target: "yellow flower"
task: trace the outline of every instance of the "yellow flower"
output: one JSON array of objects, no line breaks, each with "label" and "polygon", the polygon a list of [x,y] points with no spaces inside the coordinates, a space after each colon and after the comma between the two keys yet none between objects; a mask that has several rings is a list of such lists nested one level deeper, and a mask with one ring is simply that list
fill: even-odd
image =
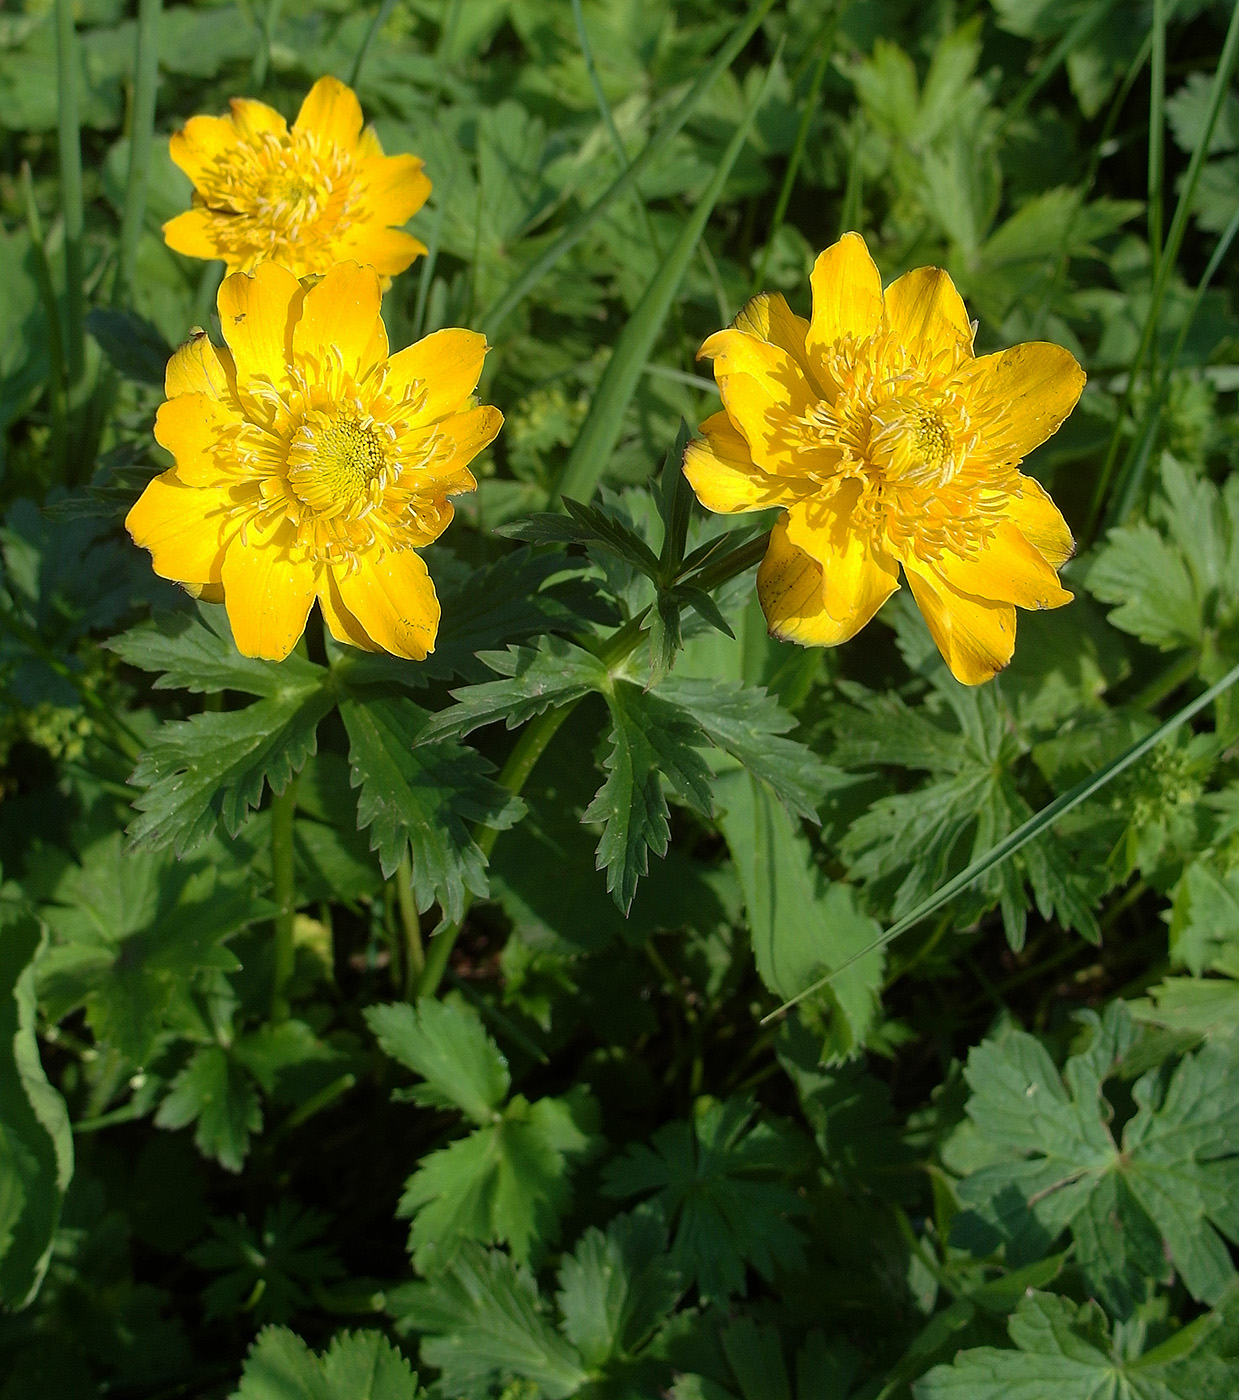
[{"label": "yellow flower", "polygon": [[432,187],[419,158],[411,155],[385,156],[372,128],[363,129],[363,116],[355,92],[332,77],[322,77],[309,92],[291,129],[277,111],[252,99],[232,99],[230,117],[194,116],[170,140],[171,157],[194,183],[193,208],[162,226],[168,246],[191,257],[225,260],[228,272],[249,271],[266,259],[278,262],[299,276],[325,273],[337,262],[352,260],[375,267],[385,279],[405,270],[427,247],[399,228],[423,205]]},{"label": "yellow flower", "polygon": [[1057,430],[1080,396],[1086,378],[1071,353],[1040,341],[974,359],[973,328],[950,277],[939,268],[915,269],[885,289],[860,235],[847,234],[818,258],[812,274],[813,320],[796,317],[780,295],[762,295],[748,304],[730,328],[708,338],[699,355],[711,358],[725,410],[709,418],[685,454],[685,473],[704,507],[724,514],[784,506],[758,574],[758,593],[772,635],[810,645],[836,645],[853,637],[898,586],[901,567],[938,647],[956,678],[967,685],[985,682],[1010,661],[1015,641],[1015,606],[1052,609],[1072,600],[1055,575],[1075,549],[1064,519],[1039,483],[1016,470],[1023,457]]},{"label": "yellow flower", "polygon": [[444,329],[389,357],[378,274],[351,262],[338,265],[309,289],[278,263],[263,263],[251,274],[233,274],[220,287],[218,306],[228,350],[218,349],[200,332],[171,359],[154,435],[175,457],[175,466],[149,484],[125,522],[136,543],[151,551],[155,573],[182,583],[195,595],[225,602],[237,647],[246,655],[282,660],[300,637],[315,597],[337,641],[420,660],[433,648],[441,610],[418,548],[436,540],[453,518],[448,496],[476,488],[467,464],[494,438],[504,420],[498,409],[477,405],[473,396],[487,348],[483,335],[460,329]]}]

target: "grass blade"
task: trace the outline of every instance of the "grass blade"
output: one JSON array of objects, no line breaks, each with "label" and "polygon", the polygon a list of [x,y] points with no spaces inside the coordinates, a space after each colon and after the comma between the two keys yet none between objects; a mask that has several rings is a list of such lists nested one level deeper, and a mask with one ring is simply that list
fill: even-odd
[{"label": "grass blade", "polygon": [[1058,69],[1075,50],[1088,39],[1114,7],[1116,0],[1101,0],[1092,7],[1081,12],[1044,60],[1037,64],[1035,71],[1003,112],[998,129],[999,133],[1020,117],[1043,86],[1057,73]]},{"label": "grass blade", "polygon": [[530,291],[585,235],[605,210],[634,186],[647,167],[687,121],[718,76],[729,67],[756,31],[775,1],[761,0],[745,20],[736,28],[638,155],[598,199],[586,209],[526,268],[520,273],[483,316],[482,328],[488,339],[494,342],[498,330]]},{"label": "grass blade", "polygon": [[65,323],[66,357],[70,384],[79,383],[85,371],[85,343],[83,271],[84,212],[78,92],[79,54],[71,0],[55,0],[58,102],[58,148],[65,265]]},{"label": "grass blade", "polygon": [[803,111],[771,221],[770,231],[751,285],[751,294],[756,295],[762,288],[775,239],[782,226],[801,163],[813,117],[817,114],[820,94],[833,48],[835,33],[841,12],[837,6],[819,38],[820,50],[805,100]]},{"label": "grass blade", "polygon": [[348,87],[357,88],[364,64],[376,36],[388,21],[395,6],[395,0],[383,0],[367,29],[364,39],[355,57],[348,81]]},{"label": "grass blade", "polygon": [[852,965],[895,939],[969,887],[974,881],[1012,855],[1145,756],[1163,740],[1209,705],[1239,680],[1238,665],[1201,695],[1183,707],[1148,735],[1035,814],[942,886],[866,947],[763,1018],[761,1024],[766,1024],[826,985]]},{"label": "grass blade", "polygon": [[634,312],[621,333],[595,393],[591,407],[552,496],[565,495],[581,501],[589,501],[619,437],[625,413],[709,218],[744,144],[769,87],[773,66],[732,138],[710,182],[681,233],[663,261]]},{"label": "grass blade", "polygon": [[[1186,231],[1192,204],[1213,135],[1239,55],[1239,4],[1232,11],[1223,48],[1215,74],[1205,121],[1190,160],[1154,280],[1150,302],[1137,351],[1129,370],[1127,383],[1091,504],[1084,540],[1091,543],[1108,493],[1135,387],[1152,347],[1166,290]],[[1125,493],[1125,483],[1118,482],[1115,494],[1121,499]]]},{"label": "grass blade", "polygon": [[1165,0],[1153,0],[1153,19],[1151,37],[1150,105],[1148,147],[1148,237],[1154,274],[1160,269],[1164,210],[1164,123],[1166,32]]},{"label": "grass blade", "polygon": [[1239,210],[1238,208],[1216,245],[1187,310],[1172,350],[1162,370],[1158,390],[1146,408],[1141,424],[1119,474],[1118,483],[1103,528],[1108,529],[1125,519],[1138,498],[1156,434],[1157,425],[1171,386],[1171,379],[1204,296],[1239,231]]},{"label": "grass blade", "polygon": [[46,324],[49,368],[47,385],[51,426],[51,449],[55,469],[54,480],[61,483],[67,479],[67,447],[66,371],[60,323],[60,314],[38,210],[29,163],[24,161],[21,168],[21,180],[36,280]]},{"label": "grass blade", "polygon": [[162,0],[139,0],[135,60],[135,74],[126,193],[118,249],[118,263],[112,298],[114,307],[122,305],[128,300],[135,276],[138,245],[145,219],[149,163],[153,142],[159,62],[159,31]]}]

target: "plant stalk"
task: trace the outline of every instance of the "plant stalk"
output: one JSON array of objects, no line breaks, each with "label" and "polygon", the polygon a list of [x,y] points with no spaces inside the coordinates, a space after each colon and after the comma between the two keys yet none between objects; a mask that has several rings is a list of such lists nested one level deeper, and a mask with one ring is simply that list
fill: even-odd
[{"label": "plant stalk", "polygon": [[159,34],[162,0],[139,0],[135,57],[135,72],[126,195],[119,240],[118,263],[112,298],[114,307],[127,303],[134,284],[138,247],[146,214],[148,175],[153,142],[159,63]]},{"label": "plant stalk", "polygon": [[64,245],[66,346],[69,385],[78,385],[85,372],[85,337],[83,291],[83,253],[84,213],[78,92],[79,55],[71,0],[55,0],[58,103],[58,150]]},{"label": "plant stalk", "polygon": [[273,800],[271,810],[271,848],[273,899],[277,909],[274,921],[274,960],[271,1007],[271,1020],[278,1023],[288,1018],[289,1012],[287,987],[294,971],[295,957],[294,929],[296,906],[295,875],[294,824],[298,779],[294,776]]}]

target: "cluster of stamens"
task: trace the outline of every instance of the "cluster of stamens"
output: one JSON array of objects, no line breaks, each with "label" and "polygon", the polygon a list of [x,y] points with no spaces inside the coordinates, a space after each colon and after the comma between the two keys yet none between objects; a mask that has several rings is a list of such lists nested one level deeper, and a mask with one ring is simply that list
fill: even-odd
[{"label": "cluster of stamens", "polygon": [[837,342],[816,367],[820,397],[795,424],[799,435],[793,444],[805,473],[828,499],[849,481],[861,488],[849,515],[854,525],[897,550],[931,561],[946,551],[970,557],[986,545],[1005,512],[1017,462],[996,457],[984,437],[976,403],[968,391],[965,367],[971,357],[962,341],[954,350],[913,355],[887,332],[862,339],[848,337]]},{"label": "cluster of stamens", "polygon": [[319,244],[324,254],[323,266],[313,269],[324,273],[331,263],[326,254],[328,239],[338,239],[352,223],[360,193],[352,156],[332,144],[322,142],[315,132],[293,130],[285,132],[262,131],[216,159],[209,179],[203,181],[195,198],[214,216],[215,235],[222,250],[252,266],[259,261],[294,253],[303,261],[312,261]]},{"label": "cluster of stamens", "polygon": [[449,516],[439,459],[451,456],[437,431],[411,423],[424,404],[425,390],[416,383],[397,397],[387,391],[385,365],[357,385],[343,368],[337,351],[323,365],[294,367],[285,386],[258,377],[238,386],[245,419],[222,435],[216,458],[233,483],[232,495],[242,519],[242,534],[266,534],[286,520],[296,526],[296,546],[316,561],[356,568],[362,553],[428,542],[439,534]]}]

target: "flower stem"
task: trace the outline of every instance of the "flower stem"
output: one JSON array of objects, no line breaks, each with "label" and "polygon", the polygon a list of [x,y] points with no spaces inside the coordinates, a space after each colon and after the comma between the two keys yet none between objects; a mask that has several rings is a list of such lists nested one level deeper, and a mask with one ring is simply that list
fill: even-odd
[{"label": "flower stem", "polygon": [[395,882],[401,921],[405,936],[405,1000],[415,1000],[418,980],[424,971],[426,959],[421,935],[420,922],[412,890],[411,877],[411,858],[407,847],[396,871]]},{"label": "flower stem", "polygon": [[[519,793],[551,739],[579,701],[575,700],[556,708],[548,709],[534,719],[523,731],[498,778],[499,784],[514,795]],[[425,964],[417,984],[418,997],[434,996],[447,967],[450,956],[472,903],[472,895],[466,891],[462,913],[458,920],[433,937],[425,958]],[[474,830],[474,838],[484,857],[489,858],[498,835],[497,828],[478,825]]]},{"label": "flower stem", "polygon": [[294,844],[293,827],[298,779],[293,776],[281,793],[274,797],[271,809],[271,853],[274,903],[277,909],[274,922],[274,961],[271,1008],[271,1021],[278,1022],[288,1018],[287,986],[293,974],[295,960],[294,927],[296,905]]},{"label": "flower stem", "polygon": [[159,34],[162,0],[139,0],[135,63],[135,73],[126,193],[120,233],[117,271],[113,289],[113,305],[122,306],[127,302],[134,281],[138,248],[146,212],[148,175],[153,140],[159,61]]},{"label": "flower stem", "polygon": [[71,0],[55,0],[57,68],[58,147],[65,269],[66,346],[70,385],[77,384],[82,378],[85,367],[85,339],[83,293],[83,251],[84,215],[78,91],[79,55]]},{"label": "flower stem", "polygon": [[[514,795],[519,794],[549,742],[579,702],[579,698],[555,708],[548,709],[531,721],[519,738],[498,778],[499,784]],[[466,891],[461,917],[432,938],[416,988],[417,997],[434,996],[446,970],[451,953],[472,903],[473,896]],[[703,589],[715,588],[750,567],[764,556],[770,539],[768,533],[734,549],[701,571],[692,581]],[[629,620],[604,642],[594,647],[595,653],[609,669],[617,666],[636,650],[642,639],[648,608]],[[479,825],[474,827],[473,836],[484,858],[489,858],[498,836],[498,828]]]}]

